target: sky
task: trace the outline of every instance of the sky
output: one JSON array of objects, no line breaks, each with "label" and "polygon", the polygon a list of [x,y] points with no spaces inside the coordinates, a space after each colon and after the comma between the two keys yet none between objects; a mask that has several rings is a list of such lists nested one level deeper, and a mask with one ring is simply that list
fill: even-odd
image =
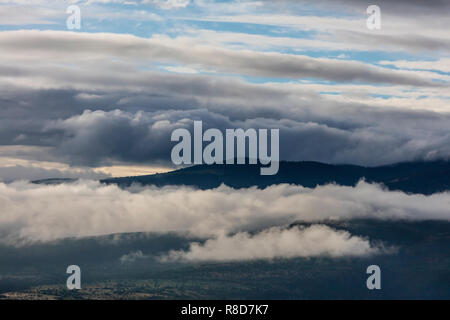
[{"label": "sky", "polygon": [[[448,159],[450,154],[450,31],[450,2],[442,0],[418,1],[377,1],[337,0],[302,1],[112,0],[63,1],[41,0],[0,0],[0,180],[39,179],[53,177],[74,177],[96,179],[101,177],[146,174],[176,169],[170,160],[170,133],[177,128],[192,128],[194,120],[203,120],[203,128],[280,128],[280,160],[305,160],[373,166],[405,161]],[[369,16],[366,11],[369,4],[379,5],[381,12],[381,29],[369,29],[365,23]],[[81,15],[80,29],[68,29],[67,20],[71,14],[66,11],[70,5],[78,5]]]},{"label": "sky", "polygon": [[[395,253],[395,249],[363,236],[325,226],[322,222],[336,219],[449,220],[450,193],[444,192],[426,196],[386,190],[382,186],[361,181],[353,188],[332,184],[310,188],[281,184],[262,189],[252,188],[237,190],[224,186],[209,190],[172,186],[160,188],[136,186],[124,189],[94,181],[103,177],[147,174],[178,169],[171,161],[171,133],[178,128],[192,129],[194,121],[201,120],[204,128],[279,129],[281,160],[340,163],[375,166],[407,161],[450,159],[450,2],[442,0],[414,1],[301,0],[255,1],[165,0],[85,0],[81,1],[27,0],[0,0],[0,209],[0,243],[17,246],[38,242],[49,242],[68,237],[82,237],[129,232],[178,233],[192,240],[187,250],[167,252],[160,261],[226,261],[319,256],[363,256],[384,253]],[[380,29],[367,28],[368,4],[378,5],[381,13]],[[77,182],[51,185],[33,184],[26,181],[57,177],[80,178]],[[81,21],[79,30],[67,22],[73,13],[73,4],[79,8]],[[132,261],[146,257],[146,252],[138,251],[122,256],[121,261]],[[310,223],[309,227],[291,227],[298,220]],[[202,243],[194,242],[196,236],[206,240]]]}]

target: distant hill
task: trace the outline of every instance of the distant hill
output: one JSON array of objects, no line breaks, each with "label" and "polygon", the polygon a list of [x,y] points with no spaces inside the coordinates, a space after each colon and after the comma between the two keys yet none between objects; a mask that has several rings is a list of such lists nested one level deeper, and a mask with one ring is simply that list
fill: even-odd
[{"label": "distant hill", "polygon": [[289,162],[281,161],[278,175],[268,176],[260,176],[260,165],[198,165],[166,173],[141,176],[104,179],[101,183],[116,184],[122,187],[127,187],[134,183],[159,186],[174,185],[181,185],[192,186],[202,189],[209,189],[217,187],[223,184],[236,188],[241,188],[255,186],[262,188],[275,184],[285,183],[301,185],[307,187],[312,187],[329,183],[334,183],[347,186],[353,186],[362,178],[369,182],[383,183],[389,190],[399,190],[410,193],[430,194],[450,190],[450,161],[417,162],[405,163],[375,167],[365,167],[353,165],[334,165],[315,162]]},{"label": "distant hill", "polygon": [[77,181],[77,179],[73,178],[47,178],[49,179],[45,179],[35,180],[31,182],[37,184],[55,185],[65,183],[69,183]]}]

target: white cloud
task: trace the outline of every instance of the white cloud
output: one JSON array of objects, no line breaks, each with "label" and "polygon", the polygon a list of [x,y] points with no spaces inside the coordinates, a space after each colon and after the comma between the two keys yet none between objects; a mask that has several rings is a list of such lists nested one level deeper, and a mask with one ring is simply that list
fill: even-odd
[{"label": "white cloud", "polygon": [[164,9],[184,8],[185,7],[190,3],[190,0],[148,0],[143,2],[152,2]]},{"label": "white cloud", "polygon": [[238,261],[266,259],[306,257],[327,256],[333,257],[352,256],[365,256],[390,251],[380,247],[372,246],[368,240],[351,234],[345,231],[338,231],[324,225],[313,225],[307,228],[295,227],[288,229],[283,229],[276,227],[268,229],[253,235],[245,232],[235,234],[231,236],[222,236],[208,240],[204,243],[191,243],[189,250],[170,251],[167,255],[160,257],[162,261]]},{"label": "white cloud", "polygon": [[196,69],[187,67],[179,66],[168,66],[163,68],[166,69],[168,71],[176,73],[181,73],[194,74],[199,72]]},{"label": "white cloud", "polygon": [[139,251],[134,251],[124,255],[119,258],[119,261],[123,264],[129,264],[133,263],[137,260],[146,258],[147,256],[148,255],[144,255],[141,250],[137,250]]},{"label": "white cloud", "polygon": [[88,0],[88,4],[99,3],[105,4],[110,3],[118,3],[128,5],[132,5],[137,6],[141,4],[145,5],[150,4],[155,5],[163,9],[170,9],[183,8],[187,6],[190,2],[190,0]]},{"label": "white cloud", "polygon": [[233,233],[257,231],[277,226],[285,226],[297,221],[317,222],[329,219],[346,219],[359,218],[429,220],[450,220],[450,193],[433,194],[429,196],[417,195],[410,195],[400,192],[385,191],[378,186],[362,182],[355,187],[347,187],[332,185],[322,186],[312,189],[291,185],[278,185],[269,187],[263,190],[253,188],[237,190],[223,186],[216,189],[202,191],[184,187],[148,188],[135,187],[129,190],[123,190],[113,185],[103,185],[93,181],[79,181],[78,183],[55,185],[36,185],[20,182],[9,184],[0,183],[0,207],[2,211],[0,218],[0,241],[15,244],[25,241],[48,241],[66,237],[77,237],[129,232],[151,232],[164,233],[171,232],[198,237],[213,238]]},{"label": "white cloud", "polygon": [[9,5],[5,5],[0,3],[0,25],[18,26],[23,25],[35,25],[39,24],[46,25],[56,24],[55,19],[64,16],[61,12],[66,12],[61,10],[39,7],[25,6]]}]

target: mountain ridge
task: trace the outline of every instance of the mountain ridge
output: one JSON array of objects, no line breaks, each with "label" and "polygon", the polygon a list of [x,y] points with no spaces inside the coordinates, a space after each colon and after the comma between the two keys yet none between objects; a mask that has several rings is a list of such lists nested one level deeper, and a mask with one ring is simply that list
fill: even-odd
[{"label": "mountain ridge", "polygon": [[154,185],[160,187],[170,185],[182,185],[196,187],[200,189],[208,189],[215,188],[223,184],[235,188],[245,188],[254,186],[264,188],[275,184],[286,183],[300,185],[307,187],[313,187],[330,183],[346,186],[353,186],[363,178],[368,182],[382,184],[390,190],[398,190],[410,193],[429,194],[450,190],[450,161],[443,161],[415,162],[408,162],[372,167],[368,167],[346,164],[339,165],[310,161],[295,162],[291,161],[280,161],[280,168],[277,175],[269,176],[261,176],[259,172],[260,164],[252,165],[248,164],[242,165],[220,165],[216,164],[210,165],[196,165],[168,172],[149,175],[102,179],[101,182],[107,184],[116,184],[122,187],[127,187],[135,183],[146,185]]}]

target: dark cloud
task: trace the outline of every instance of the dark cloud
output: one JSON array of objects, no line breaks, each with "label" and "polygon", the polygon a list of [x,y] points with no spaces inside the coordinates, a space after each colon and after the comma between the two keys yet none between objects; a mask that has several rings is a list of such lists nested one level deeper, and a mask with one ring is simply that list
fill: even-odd
[{"label": "dark cloud", "polygon": [[[131,162],[150,162],[170,163],[170,151],[174,144],[170,140],[171,131],[180,127],[187,127],[192,131],[192,120],[203,120],[204,130],[217,127],[224,132],[226,128],[280,128],[280,157],[284,160],[316,160],[325,162],[352,163],[367,165],[376,165],[409,160],[448,158],[450,154],[450,135],[447,129],[450,124],[450,117],[439,117],[439,115],[414,112],[395,112],[379,114],[367,111],[347,124],[343,123],[339,126],[333,125],[334,119],[323,120],[309,121],[293,114],[291,119],[280,119],[258,118],[243,120],[231,120],[227,116],[203,109],[198,110],[176,111],[149,113],[142,112],[128,113],[120,111],[86,111],[81,115],[54,122],[46,128],[47,131],[58,130],[64,133],[64,137],[55,149],[55,155],[73,164],[81,165],[97,165],[106,163],[112,159]],[[368,117],[372,117],[372,121],[367,123]]]},{"label": "dark cloud", "polygon": [[450,52],[450,39],[445,39],[437,37],[428,37],[416,34],[401,35],[379,34],[371,34],[369,35],[365,32],[354,31],[336,30],[333,36],[335,40],[346,42],[353,42],[370,46],[375,47],[382,43],[384,47],[389,47],[399,49],[407,48],[412,51],[417,51],[421,52],[426,51],[431,51]]},{"label": "dark cloud", "polygon": [[251,84],[234,78],[220,78],[202,75],[183,75],[152,72],[143,74],[135,73],[133,78],[104,70],[105,75],[95,77],[99,82],[82,82],[71,74],[61,74],[61,81],[65,81],[74,88],[50,89],[32,89],[12,86],[3,88],[3,99],[0,111],[0,143],[42,146],[51,147],[46,157],[75,165],[85,165],[89,166],[110,164],[119,161],[147,164],[159,163],[170,164],[170,151],[173,145],[170,141],[171,131],[181,126],[191,127],[192,120],[203,120],[205,128],[280,128],[280,159],[289,160],[314,160],[326,162],[343,162],[367,165],[375,165],[401,161],[421,159],[448,158],[450,154],[450,115],[443,113],[376,107],[359,103],[334,101],[302,88],[302,85],[282,84]]},{"label": "dark cloud", "polygon": [[[428,89],[443,93],[448,83],[433,80],[428,73],[404,72],[371,66],[365,63],[313,58],[302,56],[244,52],[204,47],[189,51],[189,45],[170,41],[148,40],[126,35],[82,34],[55,32],[22,31],[0,35],[0,41],[9,50],[0,52],[5,59],[0,65],[0,105],[0,145],[13,145],[44,146],[49,148],[45,159],[77,165],[93,166],[113,164],[119,162],[147,164],[170,164],[170,132],[179,127],[191,128],[193,120],[202,120],[205,128],[280,128],[280,157],[284,160],[311,160],[372,165],[419,159],[450,158],[450,114],[377,106],[366,103],[356,103],[346,99],[330,99],[308,89],[300,83],[250,83],[234,77],[198,74],[172,74],[145,69],[137,62],[169,56],[184,63],[196,63],[255,74],[294,76],[298,73],[342,81],[369,81],[385,83],[410,84],[399,88],[413,92],[423,85]],[[32,55],[23,55],[23,49]]]}]

